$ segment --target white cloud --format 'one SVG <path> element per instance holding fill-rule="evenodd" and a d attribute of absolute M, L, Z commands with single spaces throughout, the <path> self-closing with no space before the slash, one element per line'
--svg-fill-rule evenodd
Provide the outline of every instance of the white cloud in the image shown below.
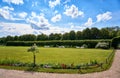
<path fill-rule="evenodd" d="M 97 22 L 106 21 L 111 19 L 113 17 L 111 15 L 113 14 L 110 12 L 105 12 L 107 13 L 100 14 L 96 16 L 97 18 Z"/>
<path fill-rule="evenodd" d="M 37 0 L 36 2 L 32 2 L 32 7 L 36 7 L 38 4 Z"/>
<path fill-rule="evenodd" d="M 57 14 L 59 12 L 57 10 L 53 13 Z"/>
<path fill-rule="evenodd" d="M 73 18 L 75 18 L 79 16 L 84 16 L 84 12 L 78 10 L 78 9 L 79 8 L 74 5 L 70 6 L 71 7 L 67 6 L 65 7 L 67 7 L 65 12 L 64 13 L 65 15 L 70 16 Z"/>
<path fill-rule="evenodd" d="M 53 8 L 58 5 L 60 4 L 60 0 L 56 0 L 52 1 L 49 1 L 49 5 L 52 9 Z"/>
<path fill-rule="evenodd" d="M 8 20 L 13 20 L 13 18 L 11 14 L 11 11 L 14 11 L 14 8 L 11 8 L 7 6 L 3 6 L 5 7 L 0 8 L 0 17 L 1 17 Z"/>
<path fill-rule="evenodd" d="M 16 4 L 17 5 L 25 3 L 22 1 L 24 0 L 3 0 L 3 2 L 6 2 L 10 4 L 11 3 Z"/>
<path fill-rule="evenodd" d="M 40 30 L 34 29 L 28 24 L 14 23 L 10 23 L 0 22 L 0 37 L 6 36 L 9 35 L 13 36 L 17 35 L 30 34 L 37 34 L 35 35 L 43 33 L 48 35 L 52 33 L 63 33 L 68 32 L 72 29 L 66 28 L 61 28 L 58 26 L 54 26 L 50 25 L 49 30 Z"/>
<path fill-rule="evenodd" d="M 26 12 L 23 12 L 19 13 L 19 15 L 20 18 L 24 18 L 28 15 L 27 14 Z"/>
<path fill-rule="evenodd" d="M 81 31 L 87 27 L 81 25 L 80 27 L 80 25 L 76 25 L 73 23 L 68 23 L 68 26 L 70 26 L 70 30 L 79 31 Z"/>
<path fill-rule="evenodd" d="M 61 20 L 61 14 L 59 14 L 55 15 L 55 16 L 51 18 L 51 21 L 55 23 L 56 22 Z"/>
<path fill-rule="evenodd" d="M 62 4 L 65 4 L 69 2 L 71 2 L 71 0 L 64 0 L 66 1 Z"/>
<path fill-rule="evenodd" d="M 0 30 L 0 35 L 3 36 L 10 35 L 14 35 L 12 36 L 17 35 L 30 34 L 34 33 L 34 28 L 33 30 L 29 24 L 13 23 L 6 23 L 2 22 L 1 24 L 0 22 L 0 26 L 3 28 Z"/>
<path fill-rule="evenodd" d="M 49 29 L 49 25 L 50 25 L 48 21 L 49 20 L 45 18 L 44 15 L 44 14 L 37 15 L 35 12 L 32 12 L 31 15 L 27 20 L 28 23 L 30 23 L 32 28 L 35 29 L 39 30 L 42 29 Z"/>
<path fill-rule="evenodd" d="M 92 18 L 88 18 L 88 21 L 83 25 L 88 26 L 89 26 L 93 25 L 93 21 Z"/>
<path fill-rule="evenodd" d="M 23 12 L 22 13 L 18 13 L 18 14 L 14 13 L 13 11 L 14 11 L 14 8 L 11 7 L 5 6 L 4 7 L 0 8 L 0 17 L 1 17 L 7 20 L 13 20 L 14 21 L 14 20 L 23 20 L 23 18 L 25 18 L 27 16 L 27 13 Z M 19 15 L 19 18 L 18 18 Z M 16 16 L 16 17 L 15 17 Z M 17 17 L 17 18 L 16 18 Z"/>

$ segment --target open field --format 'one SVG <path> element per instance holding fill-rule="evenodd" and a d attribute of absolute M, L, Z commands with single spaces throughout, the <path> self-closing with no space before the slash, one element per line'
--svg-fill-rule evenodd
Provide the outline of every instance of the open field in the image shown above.
<path fill-rule="evenodd" d="M 98 60 L 96 61 L 101 62 L 105 61 L 105 60 L 112 51 L 113 50 L 109 50 L 95 49 L 84 49 L 68 48 L 45 48 L 39 47 L 39 53 L 36 54 L 36 60 L 37 64 L 46 64 L 50 63 L 55 64 L 61 63 L 60 64 L 64 63 L 65 64 L 70 64 L 72 63 L 76 64 L 87 63 L 91 61 L 89 60 Z M 30 47 L 10 47 L 2 46 L 4 47 L 0 47 L 0 60 L 2 59 L 6 59 L 6 58 L 8 59 L 17 60 L 21 62 L 30 63 L 34 62 L 33 61 L 33 57 L 32 53 L 27 52 L 27 49 Z"/>

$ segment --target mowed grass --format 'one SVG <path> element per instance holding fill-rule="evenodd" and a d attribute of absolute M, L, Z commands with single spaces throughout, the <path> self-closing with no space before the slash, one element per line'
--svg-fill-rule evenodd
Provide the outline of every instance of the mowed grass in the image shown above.
<path fill-rule="evenodd" d="M 59 64 L 57 63 L 64 64 L 62 63 L 66 64 L 70 64 L 74 63 L 75 65 L 79 64 L 86 63 L 90 62 L 90 60 L 97 60 L 99 62 L 103 62 L 113 50 L 109 50 L 95 49 L 84 49 L 68 48 L 48 48 L 38 47 L 39 49 L 39 53 L 36 53 L 36 60 L 37 64 L 49 64 L 47 63 L 54 64 Z M 21 62 L 28 63 L 32 63 L 33 61 L 33 54 L 31 52 L 27 52 L 27 49 L 30 47 L 12 47 L 2 46 L 4 47 L 0 47 L 0 60 L 2 59 L 6 59 L 6 58 L 8 59 L 17 60 Z"/>

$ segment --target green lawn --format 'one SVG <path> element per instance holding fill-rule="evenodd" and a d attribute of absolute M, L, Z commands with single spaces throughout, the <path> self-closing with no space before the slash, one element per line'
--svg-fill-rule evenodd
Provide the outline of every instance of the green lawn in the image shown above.
<path fill-rule="evenodd" d="M 90 60 L 98 60 L 96 61 L 101 62 L 105 61 L 105 60 L 107 57 L 113 50 L 109 50 L 95 49 L 84 49 L 68 48 L 47 48 L 39 47 L 39 53 L 36 54 L 36 60 L 37 64 L 45 64 L 49 63 L 56 64 L 60 63 L 60 64 L 64 63 L 65 64 L 69 64 L 74 63 L 75 65 L 78 64 L 90 62 Z M 3 59 L 11 59 L 15 60 L 14 59 L 22 62 L 29 63 L 27 62 L 32 63 L 33 61 L 33 57 L 32 53 L 28 52 L 27 53 L 27 49 L 30 47 L 8 47 L 4 46 L 2 47 L 1 45 L 0 50 L 0 60 Z"/>

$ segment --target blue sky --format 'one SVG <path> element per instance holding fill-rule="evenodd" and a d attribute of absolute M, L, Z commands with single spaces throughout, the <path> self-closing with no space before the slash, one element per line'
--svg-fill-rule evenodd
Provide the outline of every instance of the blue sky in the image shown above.
<path fill-rule="evenodd" d="M 71 31 L 71 30 L 80 31 L 88 27 L 90 28 L 93 27 L 101 28 L 106 27 L 116 26 L 120 26 L 120 0 L 0 0 L 0 37 L 1 37 L 9 35 L 13 35 L 32 34 L 38 34 L 45 33 L 43 34 L 58 33 L 63 33 Z"/>

